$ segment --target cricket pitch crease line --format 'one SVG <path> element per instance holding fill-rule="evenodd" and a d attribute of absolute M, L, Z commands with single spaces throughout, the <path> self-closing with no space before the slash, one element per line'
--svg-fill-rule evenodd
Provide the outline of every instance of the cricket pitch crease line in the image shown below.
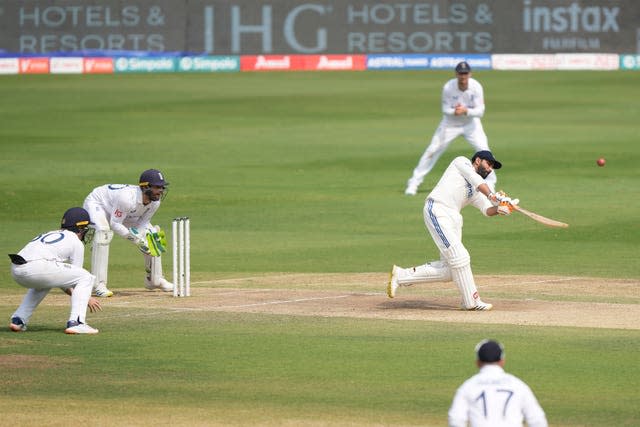
<path fill-rule="evenodd" d="M 240 305 L 226 306 L 212 307 L 207 309 L 199 308 L 177 308 L 171 307 L 167 308 L 167 311 L 161 312 L 137 313 L 132 313 L 114 316 L 100 316 L 100 319 L 109 319 L 126 317 L 130 318 L 137 317 L 148 317 L 159 316 L 169 314 L 176 314 L 188 312 L 194 312 L 217 311 L 236 308 L 244 308 L 280 304 L 286 304 L 311 301 L 331 299 L 337 299 L 346 298 L 354 294 L 349 294 L 347 295 L 343 295 L 327 297 L 305 298 L 290 300 L 286 300 L 270 301 L 259 303 Z M 120 308 L 125 307 L 125 305 L 119 305 Z"/>
<path fill-rule="evenodd" d="M 326 297 L 304 298 L 289 300 L 284 300 L 270 301 L 259 303 L 248 304 L 228 306 L 223 306 L 215 307 L 214 310 L 228 309 L 235 308 L 244 308 L 260 306 L 282 304 L 286 304 L 312 301 L 332 299 L 337 299 L 346 298 L 353 295 L 352 293 L 347 295 L 332 296 Z"/>
<path fill-rule="evenodd" d="M 272 278 L 283 277 L 288 277 L 292 275 L 276 275 L 274 276 L 253 276 L 237 278 L 227 279 L 222 279 L 203 281 L 191 282 L 194 284 L 212 284 L 220 282 L 236 282 L 250 280 L 260 279 L 266 277 Z M 560 278 L 542 280 L 522 282 L 515 283 L 518 284 L 527 285 L 560 282 L 577 280 L 581 280 L 581 277 L 562 277 Z M 506 283 L 503 285 L 510 285 L 513 283 Z"/>
<path fill-rule="evenodd" d="M 499 284 L 479 285 L 484 289 L 492 289 L 506 287 L 514 285 L 529 285 L 542 284 L 571 281 L 580 280 L 582 279 L 579 277 L 568 277 L 564 278 L 559 278 L 543 280 L 532 281 L 518 282 L 513 283 L 513 282 Z"/>

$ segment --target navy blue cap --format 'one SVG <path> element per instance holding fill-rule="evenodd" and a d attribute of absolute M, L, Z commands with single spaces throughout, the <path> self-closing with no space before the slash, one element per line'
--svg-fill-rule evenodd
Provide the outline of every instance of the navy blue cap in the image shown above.
<path fill-rule="evenodd" d="M 74 207 L 67 210 L 64 214 L 61 221 L 61 229 L 68 229 L 77 232 L 81 229 L 85 229 L 91 224 L 90 220 L 90 216 L 88 212 L 83 208 L 79 207 Z"/>
<path fill-rule="evenodd" d="M 499 169 L 502 167 L 502 163 L 497 160 L 490 151 L 486 150 L 482 150 L 484 151 L 479 151 L 475 153 L 471 159 L 472 162 L 474 162 L 476 158 L 479 158 L 487 160 L 492 162 L 493 164 L 493 169 Z"/>
<path fill-rule="evenodd" d="M 476 349 L 477 360 L 482 362 L 489 363 L 494 363 L 504 359 L 504 348 L 499 342 L 492 340 L 486 339 L 477 344 Z"/>
<path fill-rule="evenodd" d="M 471 72 L 471 68 L 467 62 L 466 61 L 462 61 L 456 65 L 455 70 L 456 73 L 469 73 Z"/>
<path fill-rule="evenodd" d="M 170 184 L 164 180 L 163 174 L 159 170 L 155 169 L 144 170 L 140 177 L 139 184 L 141 186 L 159 186 L 161 187 Z"/>

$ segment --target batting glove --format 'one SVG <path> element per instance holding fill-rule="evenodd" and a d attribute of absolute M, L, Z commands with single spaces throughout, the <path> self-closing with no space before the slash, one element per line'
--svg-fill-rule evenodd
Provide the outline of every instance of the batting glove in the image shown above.
<path fill-rule="evenodd" d="M 512 213 L 515 208 L 519 203 L 519 199 L 514 199 L 506 198 L 510 200 L 500 202 L 497 208 L 497 210 L 498 214 L 503 215 L 508 215 Z"/>
<path fill-rule="evenodd" d="M 505 202 L 509 203 L 511 200 L 511 198 L 507 196 L 505 192 L 504 191 L 500 191 L 498 192 L 489 194 L 488 199 L 497 207 L 500 203 Z"/>

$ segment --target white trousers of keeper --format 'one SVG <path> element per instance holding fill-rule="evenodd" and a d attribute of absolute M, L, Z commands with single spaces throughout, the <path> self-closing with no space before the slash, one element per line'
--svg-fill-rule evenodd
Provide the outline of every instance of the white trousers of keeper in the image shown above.
<path fill-rule="evenodd" d="M 413 172 L 412 177 L 408 180 L 406 194 L 415 194 L 418 188 L 422 183 L 425 177 L 433 168 L 440 157 L 457 137 L 462 136 L 472 145 L 475 151 L 489 150 L 488 141 L 481 122 L 480 118 L 473 118 L 469 123 L 463 126 L 455 126 L 447 123 L 446 119 L 442 120 L 435 132 L 429 145 L 421 157 L 416 167 Z M 493 170 L 485 180 L 494 192 L 497 181 L 496 174 Z"/>

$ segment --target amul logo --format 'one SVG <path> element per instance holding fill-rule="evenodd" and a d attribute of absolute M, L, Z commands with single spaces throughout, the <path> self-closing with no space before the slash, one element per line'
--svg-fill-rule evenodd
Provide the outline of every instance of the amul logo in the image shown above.
<path fill-rule="evenodd" d="M 556 7 L 538 6 L 532 5 L 533 0 L 523 0 L 523 28 L 525 32 L 553 32 L 557 33 L 572 32 L 605 33 L 603 32 L 619 32 L 619 26 L 617 20 L 620 11 L 619 7 L 594 6 L 582 7 L 579 2 L 574 2 L 565 7 L 555 6 Z"/>

